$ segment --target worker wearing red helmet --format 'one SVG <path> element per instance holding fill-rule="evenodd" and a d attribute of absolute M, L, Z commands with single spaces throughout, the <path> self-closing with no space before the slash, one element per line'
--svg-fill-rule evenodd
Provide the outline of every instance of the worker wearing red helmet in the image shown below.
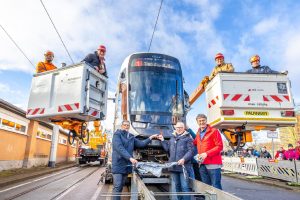
<path fill-rule="evenodd" d="M 232 64 L 230 63 L 225 63 L 224 56 L 222 53 L 218 53 L 217 55 L 216 53 L 215 60 L 216 64 L 217 64 L 214 68 L 212 72 L 209 77 L 209 80 L 211 80 L 220 72 L 234 72 L 234 68 Z"/>
<path fill-rule="evenodd" d="M 275 73 L 279 73 L 279 72 L 272 70 L 267 66 L 261 66 L 260 63 L 260 59 L 259 55 L 254 55 L 250 58 L 250 62 L 252 66 L 252 69 L 245 71 L 248 73 L 260 73 L 264 74 Z"/>
<path fill-rule="evenodd" d="M 47 50 L 44 55 L 45 57 L 45 61 L 43 62 L 39 62 L 36 67 L 36 73 L 41 73 L 43 72 L 53 70 L 58 68 L 52 63 L 52 62 L 54 58 L 54 53 L 51 51 Z"/>
<path fill-rule="evenodd" d="M 97 50 L 93 53 L 88 54 L 83 60 L 83 61 L 87 63 L 93 67 L 101 74 L 107 77 L 106 65 L 105 64 L 105 59 L 104 57 L 106 53 L 106 47 L 104 45 L 100 45 Z"/>

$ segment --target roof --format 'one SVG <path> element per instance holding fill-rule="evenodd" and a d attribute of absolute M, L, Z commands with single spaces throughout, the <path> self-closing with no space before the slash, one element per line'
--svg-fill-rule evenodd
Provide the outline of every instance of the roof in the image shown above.
<path fill-rule="evenodd" d="M 0 98 L 0 108 L 2 108 L 9 111 L 22 117 L 26 118 L 26 111 Z M 39 122 L 39 124 L 46 127 L 50 129 L 53 129 L 53 124 L 44 122 Z M 60 128 L 60 133 L 65 134 L 63 135 L 68 135 L 68 131 L 64 130 Z"/>
<path fill-rule="evenodd" d="M 22 109 L 4 100 L 0 98 L 0 107 L 11 112 L 13 112 L 13 113 L 23 117 L 26 118 L 26 112 Z"/>

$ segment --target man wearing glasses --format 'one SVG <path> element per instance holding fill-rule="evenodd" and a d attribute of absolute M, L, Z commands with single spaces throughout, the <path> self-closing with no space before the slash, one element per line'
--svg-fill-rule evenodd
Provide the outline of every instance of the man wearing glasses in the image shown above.
<path fill-rule="evenodd" d="M 185 131 L 185 126 L 183 122 L 178 122 L 175 126 L 175 131 L 169 141 L 165 141 L 162 135 L 159 135 L 158 138 L 161 142 L 163 147 L 169 154 L 169 162 L 177 162 L 177 165 L 171 167 L 169 170 L 171 173 L 172 189 L 177 190 L 171 192 L 191 192 L 189 185 L 189 177 L 194 178 L 194 174 L 191 162 L 193 155 L 193 140 L 189 133 Z M 192 198 L 186 195 L 184 196 L 178 196 L 178 199 L 190 200 Z"/>
<path fill-rule="evenodd" d="M 132 165 L 135 165 L 138 161 L 133 158 L 133 153 L 134 147 L 140 148 L 144 147 L 151 142 L 152 139 L 157 138 L 158 134 L 152 135 L 148 138 L 144 140 L 140 140 L 136 138 L 133 134 L 129 133 L 130 121 L 124 120 L 121 125 L 121 129 L 119 129 L 114 133 L 112 143 L 113 152 L 112 153 L 112 163 L 113 185 L 113 194 L 119 194 L 121 193 L 127 177 L 129 173 L 132 173 Z M 116 196 L 112 198 L 115 200 L 120 200 L 120 196 Z"/>

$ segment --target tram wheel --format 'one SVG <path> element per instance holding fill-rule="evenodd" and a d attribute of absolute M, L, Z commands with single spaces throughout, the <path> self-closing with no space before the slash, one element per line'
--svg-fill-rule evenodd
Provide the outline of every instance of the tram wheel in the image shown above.
<path fill-rule="evenodd" d="M 70 130 L 68 136 L 68 140 L 69 144 L 72 144 L 70 145 L 74 144 L 75 138 L 77 134 L 75 131 L 76 130 Z"/>

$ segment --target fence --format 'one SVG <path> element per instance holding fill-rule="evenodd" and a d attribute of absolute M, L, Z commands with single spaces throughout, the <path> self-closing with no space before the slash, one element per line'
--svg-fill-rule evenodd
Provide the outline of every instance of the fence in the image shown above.
<path fill-rule="evenodd" d="M 293 182 L 300 183 L 300 161 L 279 160 L 279 161 L 275 160 L 271 160 L 260 158 L 249 158 L 227 157 L 223 157 L 223 169 L 226 171 L 241 173 L 252 175 L 267 177 Z"/>

